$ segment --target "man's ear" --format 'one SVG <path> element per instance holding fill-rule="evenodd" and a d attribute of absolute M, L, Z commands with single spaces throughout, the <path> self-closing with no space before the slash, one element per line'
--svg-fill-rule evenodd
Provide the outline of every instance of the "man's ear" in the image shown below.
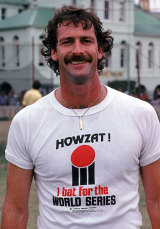
<path fill-rule="evenodd" d="M 101 60 L 103 56 L 103 48 L 101 47 L 99 47 L 98 54 L 98 60 Z"/>
<path fill-rule="evenodd" d="M 52 49 L 51 52 L 51 56 L 53 60 L 53 61 L 57 61 L 58 60 L 57 53 L 57 52 Z"/>

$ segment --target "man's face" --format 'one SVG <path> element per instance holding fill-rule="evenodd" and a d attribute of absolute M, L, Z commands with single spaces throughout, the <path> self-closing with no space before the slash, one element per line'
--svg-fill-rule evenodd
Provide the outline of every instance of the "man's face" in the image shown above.
<path fill-rule="evenodd" d="M 57 32 L 57 49 L 55 53 L 52 49 L 52 56 L 53 60 L 59 62 L 59 67 L 60 75 L 75 83 L 79 84 L 83 84 L 89 79 L 98 75 L 97 64 L 98 60 L 102 58 L 102 51 L 100 48 L 98 51 L 98 46 L 93 25 L 90 29 L 84 30 L 81 23 L 76 27 L 72 23 L 68 25 L 62 25 L 58 27 Z"/>

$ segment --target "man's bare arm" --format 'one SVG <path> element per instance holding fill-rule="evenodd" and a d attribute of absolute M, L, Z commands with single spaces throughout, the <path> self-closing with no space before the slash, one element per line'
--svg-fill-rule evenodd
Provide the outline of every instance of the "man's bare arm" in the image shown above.
<path fill-rule="evenodd" d="M 30 170 L 22 169 L 10 163 L 9 163 L 8 167 L 7 176 L 7 186 L 6 197 L 3 209 L 2 216 L 2 222 L 1 229 L 26 229 L 27 227 L 28 213 L 28 204 L 30 189 L 32 181 L 33 175 L 33 170 Z"/>
<path fill-rule="evenodd" d="M 152 229 L 160 229 L 160 159 L 155 162 L 147 166 L 141 167 L 141 175 L 142 181 L 144 188 L 146 198 L 146 202 L 147 208 L 152 226 Z"/>

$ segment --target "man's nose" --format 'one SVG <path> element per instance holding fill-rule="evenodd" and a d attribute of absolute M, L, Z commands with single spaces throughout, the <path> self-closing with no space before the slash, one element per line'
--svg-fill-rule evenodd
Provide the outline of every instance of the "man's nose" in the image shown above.
<path fill-rule="evenodd" d="M 74 43 L 72 52 L 74 53 L 72 54 L 78 55 L 82 54 L 84 52 L 83 49 L 81 42 L 78 40 L 77 39 Z"/>

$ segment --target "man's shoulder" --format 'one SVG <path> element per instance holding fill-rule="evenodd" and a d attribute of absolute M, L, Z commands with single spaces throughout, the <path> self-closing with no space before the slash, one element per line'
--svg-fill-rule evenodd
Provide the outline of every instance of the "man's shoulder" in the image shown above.
<path fill-rule="evenodd" d="M 44 96 L 38 100 L 34 103 L 30 105 L 27 106 L 21 110 L 17 113 L 16 118 L 21 119 L 26 119 L 35 117 L 39 116 L 40 117 L 46 113 L 47 111 L 48 113 L 48 107 L 49 109 L 50 105 L 48 98 L 50 95 L 51 94 Z"/>
<path fill-rule="evenodd" d="M 138 118 L 147 116 L 154 115 L 155 111 L 152 105 L 149 103 L 140 99 L 124 93 L 122 92 L 120 92 L 114 89 L 110 89 L 113 95 L 114 100 L 113 98 L 114 103 L 117 108 L 117 110 L 120 109 L 125 111 L 123 112 L 130 112 L 136 119 L 136 117 Z"/>
<path fill-rule="evenodd" d="M 110 88 L 110 89 L 112 92 L 116 100 L 121 103 L 124 104 L 129 105 L 127 104 L 132 104 L 134 107 L 134 105 L 138 107 L 138 106 L 143 107 L 152 107 L 149 103 L 138 98 L 131 95 L 126 94 L 128 93 L 121 92 L 117 90 Z"/>

